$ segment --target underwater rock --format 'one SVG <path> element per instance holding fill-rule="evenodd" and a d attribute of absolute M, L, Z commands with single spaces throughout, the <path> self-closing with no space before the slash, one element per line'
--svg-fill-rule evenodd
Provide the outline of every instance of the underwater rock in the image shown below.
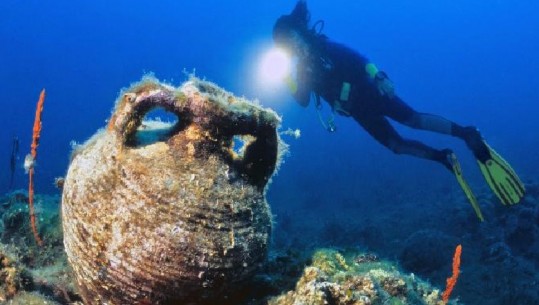
<path fill-rule="evenodd" d="M 525 255 L 531 252 L 533 253 L 533 247 L 536 241 L 539 230 L 536 228 L 534 210 L 532 207 L 524 206 L 519 206 L 519 209 L 514 214 L 507 217 L 506 222 L 507 224 L 505 230 L 505 241 L 510 248 L 518 255 Z"/>
<path fill-rule="evenodd" d="M 446 266 L 448 261 L 450 261 L 450 253 L 453 253 L 453 245 L 458 243 L 455 238 L 437 230 L 427 229 L 413 233 L 406 241 L 404 247 L 398 258 L 405 270 L 427 277 L 434 278 L 442 268 Z M 445 279 L 445 275 L 444 278 L 437 279 L 440 283 Z"/>
<path fill-rule="evenodd" d="M 0 302 L 4 302 L 11 298 L 21 289 L 20 270 L 18 266 L 13 262 L 15 261 L 0 249 Z"/>
<path fill-rule="evenodd" d="M 85 304 L 186 304 L 223 299 L 252 276 L 266 259 L 271 227 L 270 210 L 265 198 L 266 186 L 279 163 L 282 146 L 276 130 L 281 119 L 273 112 L 236 97 L 213 84 L 193 78 L 178 88 L 163 84 L 152 78 L 146 78 L 121 93 L 107 129 L 99 132 L 74 151 L 63 187 L 62 210 L 65 249 Z M 163 108 L 179 117 L 176 124 L 158 132 L 157 141 L 144 141 L 147 125 L 142 123 L 144 115 L 157 107 Z M 245 144 L 239 149 L 233 147 L 239 140 Z"/>
<path fill-rule="evenodd" d="M 63 303 L 59 303 L 45 296 L 44 296 L 37 292 L 29 292 L 23 291 L 9 301 L 9 305 L 60 305 Z M 68 303 L 71 305 L 78 305 L 80 304 L 74 303 Z"/>
<path fill-rule="evenodd" d="M 312 264 L 304 269 L 303 274 L 297 282 L 295 289 L 269 300 L 268 305 L 294 305 L 298 304 L 321 305 L 331 304 L 340 305 L 396 304 L 394 305 L 417 304 L 439 305 L 443 304 L 440 291 L 412 275 L 404 275 L 397 270 L 396 266 L 384 261 L 363 262 L 359 263 L 355 262 L 358 255 L 351 253 L 341 253 L 331 249 L 317 250 L 312 259 Z M 451 304 L 457 304 L 457 301 L 450 301 Z"/>
<path fill-rule="evenodd" d="M 22 190 L 17 190 L 10 193 L 1 196 L 0 199 L 0 208 L 8 208 L 13 204 L 22 202 L 24 203 L 28 203 L 28 198 L 26 192 Z"/>
<path fill-rule="evenodd" d="M 72 275 L 67 265 L 67 259 L 64 253 L 62 229 L 60 222 L 59 209 L 60 197 L 40 194 L 36 194 L 36 207 L 40 220 L 40 231 L 46 242 L 41 246 L 37 245 L 29 226 L 28 203 L 23 200 L 15 193 L 11 193 L 6 195 L 13 202 L 0 218 L 0 300 L 8 299 L 10 304 L 67 304 L 80 299 L 77 295 Z"/>
<path fill-rule="evenodd" d="M 38 268 L 49 265 L 54 263 L 58 257 L 63 256 L 63 240 L 62 229 L 60 223 L 59 206 L 60 198 L 57 194 L 55 196 L 39 194 L 35 196 L 35 209 L 39 219 L 39 229 L 40 235 L 48 241 L 41 247 L 37 245 L 30 228 L 30 221 L 27 197 L 14 193 L 8 194 L 11 203 L 8 209 L 4 210 L 0 213 L 0 242 L 6 245 L 10 252 L 17 256 L 17 260 L 29 268 Z"/>

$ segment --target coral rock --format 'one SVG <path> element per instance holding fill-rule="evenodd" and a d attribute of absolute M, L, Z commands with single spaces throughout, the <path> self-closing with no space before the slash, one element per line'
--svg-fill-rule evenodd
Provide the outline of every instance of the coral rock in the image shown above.
<path fill-rule="evenodd" d="M 443 304 L 438 290 L 420 280 L 415 279 L 415 276 L 407 276 L 398 272 L 395 266 L 388 262 L 382 261 L 377 259 L 376 262 L 364 262 L 358 263 L 353 261 L 358 257 L 357 253 L 349 253 L 350 255 L 344 255 L 333 249 L 322 249 L 314 253 L 311 266 L 306 267 L 294 290 L 270 299 L 267 305 L 294 305 L 303 304 L 316 305 L 320 304 L 351 305 L 390 304 L 418 304 L 439 305 Z"/>
<path fill-rule="evenodd" d="M 16 263 L 1 247 L 0 250 L 0 303 L 8 300 L 15 296 L 22 287 L 22 279 L 21 275 L 22 271 L 20 267 Z"/>

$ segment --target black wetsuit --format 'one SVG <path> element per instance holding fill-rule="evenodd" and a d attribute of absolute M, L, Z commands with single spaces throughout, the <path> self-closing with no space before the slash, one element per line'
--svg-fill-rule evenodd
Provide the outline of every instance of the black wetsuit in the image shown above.
<path fill-rule="evenodd" d="M 372 77 L 367 73 L 365 68 L 369 61 L 363 56 L 348 47 L 330 41 L 322 37 L 308 58 L 300 58 L 297 69 L 298 87 L 294 97 L 302 106 L 307 106 L 311 98 L 311 92 L 322 98 L 341 114 L 352 117 L 372 136 L 379 142 L 397 154 L 407 154 L 440 162 L 450 169 L 447 159 L 447 150 L 437 150 L 417 141 L 402 138 L 389 122 L 387 118 L 416 129 L 428 130 L 460 137 L 464 134 L 463 127 L 439 116 L 417 112 L 409 106 L 397 96 L 390 97 L 381 93 Z M 347 101 L 341 101 L 341 91 L 345 82 L 350 84 L 349 96 Z M 340 111 L 341 106 L 344 111 Z"/>

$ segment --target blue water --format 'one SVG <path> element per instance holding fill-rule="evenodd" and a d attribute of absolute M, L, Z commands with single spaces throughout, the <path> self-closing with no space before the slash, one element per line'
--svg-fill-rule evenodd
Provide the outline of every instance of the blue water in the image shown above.
<path fill-rule="evenodd" d="M 276 247 L 310 247 L 304 237 L 312 237 L 321 244 L 340 246 L 363 246 L 398 259 L 407 238 L 417 231 L 431 229 L 436 225 L 455 242 L 468 237 L 463 254 L 466 259 L 467 247 L 484 246 L 489 235 L 477 233 L 484 229 L 475 227 L 473 212 L 462 197 L 453 177 L 439 165 L 428 161 L 393 154 L 372 139 L 353 120 L 337 117 L 338 132 L 330 134 L 321 127 L 313 108 L 303 109 L 283 89 L 269 92 L 254 84 L 259 55 L 272 44 L 271 30 L 277 17 L 292 10 L 295 1 L 98 1 L 25 1 L 5 0 L 0 2 L 0 121 L 4 123 L 0 129 L 0 192 L 8 192 L 11 143 L 14 136 L 20 137 L 21 154 L 16 175 L 16 188 L 27 187 L 22 162 L 29 149 L 36 100 L 42 87 L 47 90 L 36 172 L 36 191 L 42 193 L 56 193 L 52 180 L 65 174 L 68 165 L 71 141 L 83 142 L 105 124 L 120 89 L 151 71 L 160 79 L 179 84 L 187 78 L 184 71 L 193 72 L 241 96 L 259 100 L 262 105 L 275 109 L 283 118 L 283 128 L 300 128 L 303 136 L 297 140 L 285 137 L 292 151 L 267 193 L 276 217 Z M 477 125 L 488 141 L 508 160 L 527 183 L 538 183 L 539 150 L 539 90 L 539 2 L 531 0 L 514 1 L 504 0 L 478 1 L 448 0 L 322 1 L 308 1 L 313 21 L 324 19 L 326 35 L 359 51 L 388 73 L 401 97 L 419 111 L 439 114 L 464 125 Z M 459 140 L 396 126 L 403 135 L 424 141 L 436 147 L 450 147 L 457 151 L 473 189 L 489 194 L 471 154 Z M 539 212 L 531 199 L 524 208 L 538 218 L 524 239 L 533 245 L 522 257 L 537 257 L 539 233 Z M 507 214 L 491 212 L 497 207 L 486 205 L 491 223 L 497 224 Z M 519 209 L 510 219 L 502 223 L 519 222 L 522 213 Z M 539 264 L 536 258 L 527 261 L 537 271 Z M 432 279 L 442 286 L 443 277 L 433 275 Z M 465 229 L 468 225 L 473 226 L 474 238 Z M 516 257 L 519 250 L 513 247 L 510 252 Z"/>

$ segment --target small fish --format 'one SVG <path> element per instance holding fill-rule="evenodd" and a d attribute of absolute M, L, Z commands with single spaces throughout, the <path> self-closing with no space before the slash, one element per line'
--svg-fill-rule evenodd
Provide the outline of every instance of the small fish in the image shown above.
<path fill-rule="evenodd" d="M 12 189 L 14 184 L 15 173 L 17 161 L 19 160 L 19 141 L 18 137 L 14 137 L 13 139 L 12 146 L 12 151 L 10 159 L 10 166 L 11 174 L 10 183 L 10 187 L 8 188 Z"/>
<path fill-rule="evenodd" d="M 25 173 L 28 174 L 30 170 L 30 169 L 34 168 L 35 164 L 35 159 L 31 154 L 27 154 L 24 160 L 24 165 Z"/>

